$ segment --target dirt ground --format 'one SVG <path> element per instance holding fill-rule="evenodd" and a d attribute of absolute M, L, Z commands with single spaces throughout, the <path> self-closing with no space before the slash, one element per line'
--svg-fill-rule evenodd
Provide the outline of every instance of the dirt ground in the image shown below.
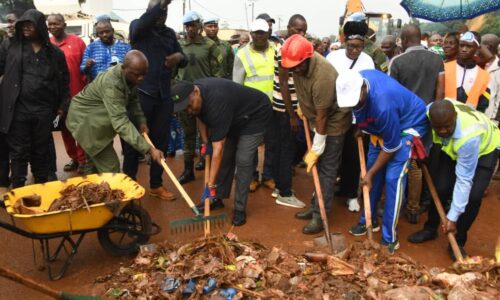
<path fill-rule="evenodd" d="M 39 247 L 39 243 L 2 229 L 0 236 L 1 253 L 0 265 L 30 277 L 55 289 L 78 294 L 102 293 L 94 284 L 94 279 L 98 276 L 107 274 L 117 270 L 121 264 L 129 264 L 133 257 L 114 257 L 107 254 L 98 243 L 96 233 L 91 233 L 86 236 L 65 276 L 57 281 L 49 281 L 46 271 L 39 271 L 33 259 L 33 248 L 38 255 L 37 264 L 41 264 Z M 300 254 L 312 247 L 313 236 L 304 235 L 301 231 L 306 222 L 294 218 L 297 209 L 276 205 L 269 189 L 262 187 L 249 196 L 247 212 L 247 224 L 232 230 L 241 240 L 256 240 L 269 247 L 278 246 L 291 253 Z M 189 217 L 192 213 L 165 174 L 164 183 L 169 190 L 174 190 L 178 199 L 170 203 L 147 196 L 148 180 L 148 166 L 142 163 L 140 167 L 139 181 L 146 189 L 146 196 L 141 200 L 142 204 L 150 214 L 153 220 L 163 228 L 162 232 L 150 239 L 151 243 L 167 240 L 174 242 L 186 242 L 201 236 L 203 232 L 181 235 L 171 235 L 168 228 L 168 221 Z M 470 232 L 466 249 L 470 255 L 493 256 L 498 233 L 495 229 L 499 226 L 498 217 L 500 213 L 500 181 L 494 181 L 487 197 L 483 200 L 480 213 Z M 452 264 L 447 252 L 447 239 L 441 234 L 437 240 L 418 245 L 412 244 L 406 241 L 408 235 L 421 228 L 427 216 L 423 215 L 418 225 L 409 224 L 403 216 L 399 222 L 399 237 L 401 246 L 399 250 L 430 267 L 446 267 Z M 349 235 L 348 228 L 357 222 L 360 213 L 349 213 L 345 204 L 345 198 L 335 198 L 333 212 L 329 215 L 330 231 L 344 234 L 349 241 L 366 237 L 355 238 Z M 0 278 L 0 299 L 49 299 L 22 286 Z M 308 203 L 313 189 L 312 177 L 302 169 L 297 168 L 293 181 L 293 187 L 299 199 Z M 61 180 L 76 174 L 62 172 L 63 166 L 68 160 L 59 134 L 55 134 L 55 140 L 57 145 L 59 176 Z M 197 171 L 195 181 L 184 186 L 186 190 L 196 203 L 202 191 L 203 181 L 203 171 Z M 167 162 L 175 174 L 180 174 L 183 167 L 182 155 L 175 158 L 168 158 Z M 228 232 L 232 213 L 232 199 L 225 202 L 225 210 L 213 212 L 218 213 L 226 212 L 229 224 L 223 229 Z M 8 222 L 9 218 L 3 210 L 0 214 L 0 220 Z M 374 240 L 380 240 L 380 232 L 374 234 Z M 117 141 L 114 146 L 119 147 Z"/>

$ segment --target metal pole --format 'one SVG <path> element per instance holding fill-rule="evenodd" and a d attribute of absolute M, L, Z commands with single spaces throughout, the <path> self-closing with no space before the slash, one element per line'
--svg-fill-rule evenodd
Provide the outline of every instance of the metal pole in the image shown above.
<path fill-rule="evenodd" d="M 186 0 L 183 0 L 182 10 L 183 12 L 183 17 L 185 14 L 186 4 Z"/>
<path fill-rule="evenodd" d="M 191 5 L 191 0 L 189 0 L 189 10 L 191 11 L 192 10 Z"/>
<path fill-rule="evenodd" d="M 254 19 L 254 2 L 252 2 L 252 23 Z"/>

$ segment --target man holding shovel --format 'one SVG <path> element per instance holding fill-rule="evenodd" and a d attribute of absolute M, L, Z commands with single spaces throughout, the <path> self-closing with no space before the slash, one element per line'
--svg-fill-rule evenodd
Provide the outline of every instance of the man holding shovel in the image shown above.
<path fill-rule="evenodd" d="M 397 234 L 397 227 L 399 214 L 405 194 L 407 173 L 414 138 L 423 136 L 427 131 L 426 107 L 423 101 L 414 94 L 386 74 L 376 70 L 365 70 L 360 72 L 352 71 L 346 71 L 340 74 L 336 82 L 339 107 L 352 107 L 357 126 L 362 130 L 370 134 L 370 142 L 367 162 L 368 170 L 361 183 L 370 189 L 370 203 L 373 231 L 377 232 L 380 228 L 376 219 L 376 208 L 385 185 L 386 201 L 382 221 L 382 235 L 381 244 L 387 247 L 392 254 L 399 246 Z M 367 233 L 366 219 L 363 213 L 358 224 L 352 227 L 349 231 L 352 235 L 359 236 Z"/>
<path fill-rule="evenodd" d="M 460 102 L 449 100 L 444 100 L 433 103 L 428 113 L 432 130 L 433 142 L 441 147 L 441 151 L 447 155 L 441 155 L 433 178 L 440 201 L 445 201 L 451 198 L 452 202 L 447 214 L 445 223 L 441 225 L 445 233 L 454 232 L 462 256 L 468 256 L 463 248 L 467 239 L 467 233 L 478 214 L 484 192 L 491 180 L 500 151 L 500 131 L 496 125 L 483 114 Z M 428 212 L 428 219 L 423 229 L 409 236 L 408 240 L 413 243 L 421 243 L 436 238 L 440 219 L 436 206 L 432 205 Z M 449 247 L 449 252 L 452 259 L 457 259 Z"/>
<path fill-rule="evenodd" d="M 283 68 L 290 69 L 293 73 L 295 88 L 300 107 L 304 116 L 309 120 L 310 126 L 315 133 L 311 149 L 307 152 L 304 158 L 309 173 L 316 163 L 326 212 L 330 212 L 334 195 L 334 183 L 336 179 L 344 141 L 344 136 L 351 123 L 351 114 L 350 109 L 340 109 L 337 104 L 337 99 L 334 85 L 338 75 L 334 67 L 321 55 L 315 52 L 311 43 L 301 35 L 297 34 L 290 36 L 281 49 L 282 59 L 281 63 Z M 312 200 L 312 206 L 307 210 L 296 214 L 297 218 L 311 221 L 302 229 L 304 234 L 316 234 L 325 229 L 320 214 L 320 208 L 316 194 Z"/>

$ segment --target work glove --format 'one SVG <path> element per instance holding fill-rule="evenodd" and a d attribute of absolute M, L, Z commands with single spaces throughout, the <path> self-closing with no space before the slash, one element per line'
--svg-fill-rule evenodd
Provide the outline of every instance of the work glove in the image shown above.
<path fill-rule="evenodd" d="M 209 198 L 210 204 L 213 203 L 214 200 L 216 195 L 216 187 L 214 186 L 210 186 L 206 185 L 202 194 L 200 201 L 201 204 L 205 204 L 205 199 Z"/>
<path fill-rule="evenodd" d="M 201 144 L 201 151 L 200 151 L 202 156 L 209 155 L 211 156 L 213 154 L 213 150 L 211 142 L 206 144 Z"/>
<path fill-rule="evenodd" d="M 320 134 L 315 131 L 317 130 L 314 130 L 315 133 L 313 141 L 313 144 L 311 148 L 306 154 L 304 157 L 304 161 L 307 165 L 307 172 L 311 171 L 313 166 L 317 163 L 317 161 L 324 151 L 326 144 L 326 135 Z"/>
<path fill-rule="evenodd" d="M 300 105 L 297 105 L 297 109 L 296 112 L 298 117 L 299 117 L 302 121 L 304 116 L 302 111 Z"/>

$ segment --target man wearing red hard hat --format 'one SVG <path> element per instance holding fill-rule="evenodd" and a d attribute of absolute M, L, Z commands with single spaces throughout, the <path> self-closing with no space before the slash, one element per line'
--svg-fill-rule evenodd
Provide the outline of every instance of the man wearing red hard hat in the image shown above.
<path fill-rule="evenodd" d="M 309 172 L 316 163 L 317 165 L 322 192 L 327 213 L 331 211 L 334 194 L 334 186 L 341 157 L 345 133 L 349 128 L 351 121 L 351 109 L 340 109 L 337 103 L 335 84 L 338 74 L 334 67 L 323 57 L 319 54 L 314 52 L 313 45 L 305 38 L 300 35 L 296 34 L 288 38 L 281 49 L 282 57 L 281 63 L 283 68 L 290 69 L 293 73 L 294 82 L 297 96 L 302 113 L 308 119 L 310 127 L 314 132 L 313 145 L 304 158 Z M 314 195 L 311 206 L 308 210 L 296 214 L 297 218 L 311 221 L 302 229 L 304 234 L 315 234 L 324 230 L 316 197 Z"/>

